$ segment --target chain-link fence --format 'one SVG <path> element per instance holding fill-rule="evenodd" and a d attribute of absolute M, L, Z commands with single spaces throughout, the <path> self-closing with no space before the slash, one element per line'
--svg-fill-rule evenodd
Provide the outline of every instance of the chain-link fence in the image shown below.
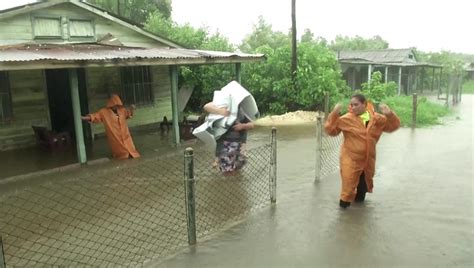
<path fill-rule="evenodd" d="M 196 192 L 197 234 L 199 238 L 240 218 L 248 212 L 252 210 L 268 204 L 270 199 L 270 187 L 268 179 L 269 174 L 271 149 L 271 145 L 266 145 L 258 148 L 258 150 L 253 149 L 248 151 L 246 155 L 249 160 L 254 159 L 246 164 L 246 168 L 237 174 L 229 176 L 222 176 L 222 174 L 217 168 L 213 169 L 206 168 L 214 161 L 212 153 L 199 153 L 195 154 L 196 164 L 195 168 Z"/>
<path fill-rule="evenodd" d="M 342 134 L 334 137 L 328 136 L 323 130 L 323 126 L 324 122 L 322 116 L 318 116 L 316 124 L 316 156 L 315 175 L 315 179 L 319 180 L 332 173 L 339 169 L 339 159 L 340 149 L 343 139 Z"/>
<path fill-rule="evenodd" d="M 186 200 L 185 181 L 183 154 L 174 154 L 152 159 L 140 160 L 113 170 L 97 172 L 88 177 L 67 179 L 21 186 L 9 185 L 1 190 L 0 205 L 0 233 L 4 253 L 2 257 L 7 267 L 72 266 L 139 266 L 150 261 L 156 261 L 186 245 L 188 240 Z M 212 167 L 213 154 L 202 151 L 196 151 L 194 169 L 196 182 L 196 212 L 198 239 L 223 227 L 254 209 L 270 204 L 270 185 L 272 145 L 266 145 L 246 151 L 247 163 L 237 175 L 225 176 L 218 170 Z"/>

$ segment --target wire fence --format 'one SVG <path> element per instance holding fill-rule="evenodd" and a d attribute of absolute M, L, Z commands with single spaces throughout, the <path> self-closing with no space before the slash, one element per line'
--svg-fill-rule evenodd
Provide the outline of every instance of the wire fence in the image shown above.
<path fill-rule="evenodd" d="M 76 178 L 25 186 L 12 186 L 2 190 L 0 198 L 0 234 L 4 253 L 2 257 L 7 267 L 70 266 L 140 266 L 151 261 L 157 261 L 187 245 L 188 237 L 185 182 L 183 155 L 177 154 L 153 159 L 141 160 L 131 165 L 100 173 L 84 178 Z M 267 144 L 247 151 L 247 163 L 238 175 L 224 177 L 221 172 L 212 166 L 213 154 L 203 151 L 196 151 L 194 169 L 196 180 L 196 215 L 198 239 L 220 230 L 232 222 L 253 210 L 270 204 L 270 190 L 269 181 L 272 146 Z"/>
<path fill-rule="evenodd" d="M 195 156 L 197 167 L 195 167 L 196 189 L 197 237 L 202 237 L 216 230 L 220 229 L 229 223 L 239 219 L 247 213 L 253 210 L 269 204 L 270 192 L 270 185 L 268 180 L 270 167 L 271 145 L 266 145 L 255 149 L 249 150 L 246 154 L 247 158 L 254 160 L 247 163 L 246 168 L 236 175 L 228 176 L 222 176 L 221 172 L 216 168 L 212 169 L 207 168 L 214 160 L 212 153 L 197 153 Z"/>
<path fill-rule="evenodd" d="M 343 137 L 342 134 L 334 137 L 328 136 L 323 130 L 323 126 L 324 122 L 322 116 L 318 116 L 316 123 L 316 153 L 315 178 L 317 181 L 335 172 L 339 169 L 339 158 L 341 145 L 343 141 Z"/>
<path fill-rule="evenodd" d="M 340 149 L 343 139 L 342 134 L 334 137 L 323 134 L 322 142 L 321 157 L 322 161 L 321 170 L 321 177 L 325 177 L 333 173 L 339 169 L 339 163 Z"/>

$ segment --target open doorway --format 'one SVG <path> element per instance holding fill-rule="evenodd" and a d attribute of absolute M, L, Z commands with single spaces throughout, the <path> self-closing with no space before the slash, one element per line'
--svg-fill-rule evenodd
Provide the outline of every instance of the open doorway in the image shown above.
<path fill-rule="evenodd" d="M 72 137 L 75 141 L 75 132 L 70 85 L 69 84 L 69 76 L 68 69 L 49 69 L 45 71 L 46 77 L 49 108 L 52 130 L 59 132 L 68 131 Z M 85 74 L 84 69 L 77 69 L 78 76 L 79 92 L 81 107 L 81 114 L 85 114 L 89 113 Z M 83 123 L 83 128 L 85 140 L 87 141 L 91 140 L 91 129 L 89 123 Z"/>

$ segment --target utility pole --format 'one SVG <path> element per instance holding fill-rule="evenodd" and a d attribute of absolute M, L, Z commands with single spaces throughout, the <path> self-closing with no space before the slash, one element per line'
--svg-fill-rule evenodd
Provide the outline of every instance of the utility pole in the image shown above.
<path fill-rule="evenodd" d="M 296 19 L 296 0 L 292 0 L 292 15 L 291 13 L 292 21 L 292 55 L 291 70 L 291 74 L 293 86 L 293 88 L 296 92 L 296 82 L 297 62 L 297 40 Z"/>
<path fill-rule="evenodd" d="M 117 13 L 120 17 L 121 15 L 120 0 L 117 0 Z"/>

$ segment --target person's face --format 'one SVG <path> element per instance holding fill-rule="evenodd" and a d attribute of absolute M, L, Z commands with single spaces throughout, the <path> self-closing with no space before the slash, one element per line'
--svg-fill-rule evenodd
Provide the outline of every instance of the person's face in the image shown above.
<path fill-rule="evenodd" d="M 366 104 L 361 102 L 356 98 L 351 98 L 350 106 L 351 106 L 353 112 L 357 115 L 359 115 L 365 112 L 366 110 Z"/>

